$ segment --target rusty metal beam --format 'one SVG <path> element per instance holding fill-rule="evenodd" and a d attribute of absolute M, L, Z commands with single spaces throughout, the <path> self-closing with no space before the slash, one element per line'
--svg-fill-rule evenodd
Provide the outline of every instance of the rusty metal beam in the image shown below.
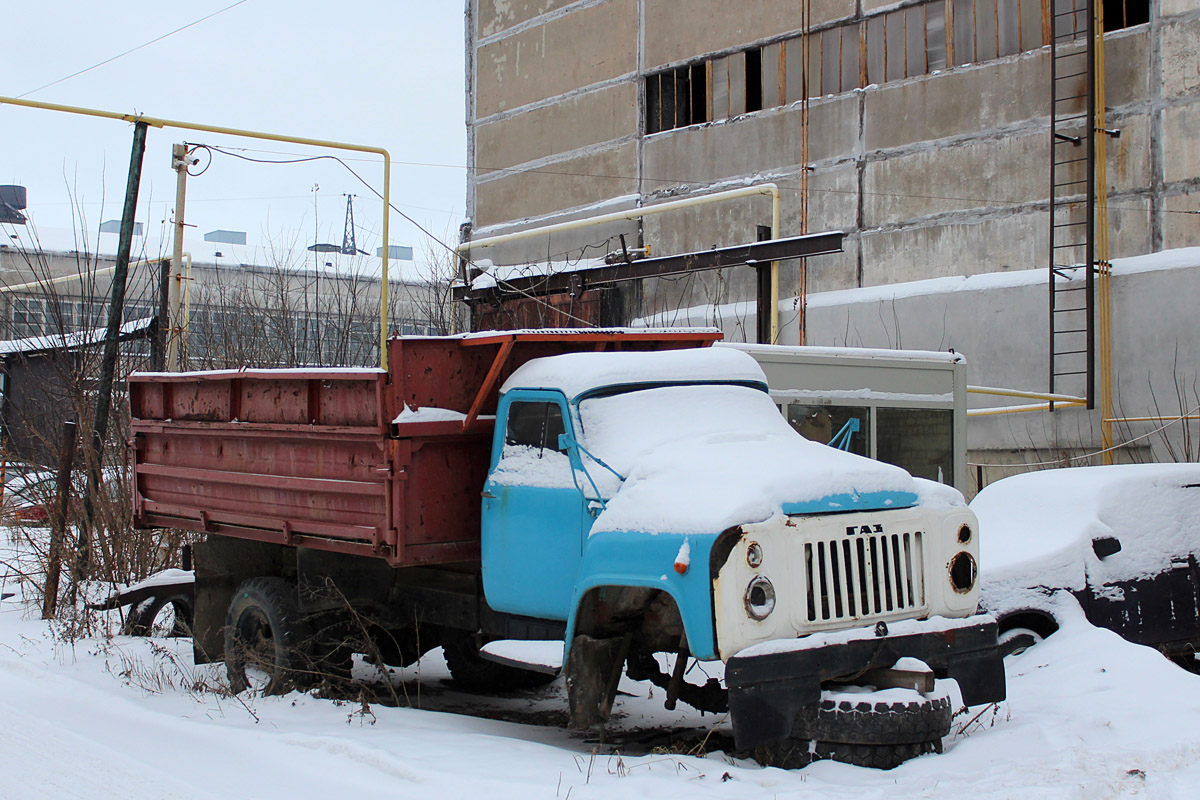
<path fill-rule="evenodd" d="M 475 292 L 466 291 L 464 295 L 467 300 L 513 296 L 541 296 L 566 293 L 579 293 L 588 288 L 648 278 L 665 277 L 700 271 L 747 265 L 756 265 L 841 252 L 843 233 L 838 231 L 764 241 L 684 254 L 642 259 L 629 262 L 545 275 L 530 276 L 498 281 L 497 287 Z"/>

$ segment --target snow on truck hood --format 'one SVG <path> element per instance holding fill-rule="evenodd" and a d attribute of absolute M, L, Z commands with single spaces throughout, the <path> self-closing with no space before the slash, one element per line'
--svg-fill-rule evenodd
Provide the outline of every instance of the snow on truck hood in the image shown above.
<path fill-rule="evenodd" d="M 1045 470 L 1008 477 L 984 488 L 969 505 L 978 517 L 981 531 L 980 556 L 988 581 L 1078 590 L 1089 573 L 1095 583 L 1151 576 L 1170 567 L 1172 557 L 1200 553 L 1200 464 L 1138 464 Z M 1092 539 L 1115 536 L 1123 546 L 1121 551 L 1101 561 L 1092 551 Z"/>

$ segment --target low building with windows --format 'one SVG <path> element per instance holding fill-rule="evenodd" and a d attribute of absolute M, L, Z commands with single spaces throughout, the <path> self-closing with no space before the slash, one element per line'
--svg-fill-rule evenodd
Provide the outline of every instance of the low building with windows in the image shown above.
<path fill-rule="evenodd" d="M 190 264 L 182 282 L 183 320 L 186 363 L 189 368 L 323 366 L 370 366 L 378 363 L 380 324 L 380 279 L 369 262 L 350 268 L 317 271 L 309 267 L 216 262 Z M 62 336 L 106 326 L 115 258 L 86 252 L 32 251 L 0 245 L 0 340 Z M 395 280 L 389 282 L 389 328 L 396 334 L 436 335 L 450 332 L 443 289 L 427 284 Z M 156 317 L 166 304 L 164 260 L 140 260 L 130 264 L 123 314 L 125 320 Z M 148 340 L 143 355 L 150 356 Z"/>

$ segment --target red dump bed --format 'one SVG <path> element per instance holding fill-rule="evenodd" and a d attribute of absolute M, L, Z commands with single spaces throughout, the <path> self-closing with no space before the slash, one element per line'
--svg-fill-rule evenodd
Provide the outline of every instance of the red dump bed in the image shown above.
<path fill-rule="evenodd" d="M 479 557 L 479 497 L 489 462 L 492 425 L 500 385 L 516 368 L 532 358 L 587 350 L 704 347 L 721 337 L 712 330 L 591 330 L 502 332 L 438 338 L 397 338 L 389 341 L 389 372 L 367 369 L 260 370 L 135 374 L 129 380 L 134 480 L 134 517 L 137 528 L 170 527 L 382 558 L 396 566 L 474 561 Z M 464 419 L 429 422 L 393 422 L 406 408 L 436 407 L 461 413 Z"/>

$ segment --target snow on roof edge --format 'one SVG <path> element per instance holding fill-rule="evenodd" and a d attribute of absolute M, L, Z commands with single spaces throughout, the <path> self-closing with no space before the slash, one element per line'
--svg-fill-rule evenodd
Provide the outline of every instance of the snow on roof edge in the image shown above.
<path fill-rule="evenodd" d="M 103 327 L 83 331 L 54 335 L 48 335 L 0 341 L 0 356 L 22 354 L 27 355 L 56 350 L 70 350 L 102 343 L 108 328 Z M 119 329 L 119 337 L 129 336 L 149 328 L 154 321 L 152 316 L 124 322 Z"/>

